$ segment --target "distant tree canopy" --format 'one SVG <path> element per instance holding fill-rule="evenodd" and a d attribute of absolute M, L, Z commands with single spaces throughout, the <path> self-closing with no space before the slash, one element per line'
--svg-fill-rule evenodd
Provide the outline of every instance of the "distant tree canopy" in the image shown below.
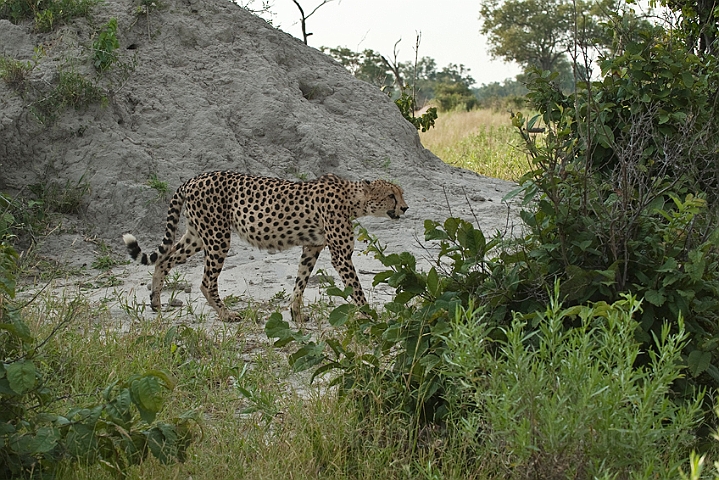
<path fill-rule="evenodd" d="M 575 46 L 589 45 L 599 49 L 609 48 L 613 39 L 607 36 L 601 22 L 618 9 L 613 0 L 586 1 L 582 0 L 482 0 L 480 8 L 481 32 L 488 36 L 490 54 L 506 61 L 515 61 L 527 69 L 534 68 L 561 73 L 559 78 L 572 79 L 573 75 L 569 54 Z"/>
<path fill-rule="evenodd" d="M 450 110 L 458 108 L 470 109 L 474 107 L 477 101 L 471 89 L 475 82 L 464 65 L 451 64 L 438 70 L 435 60 L 429 57 L 423 57 L 416 62 L 393 62 L 374 50 L 366 49 L 361 52 L 355 52 L 345 47 L 329 48 L 323 47 L 322 51 L 327 53 L 351 72 L 354 76 L 378 87 L 392 98 L 397 99 L 404 93 L 413 93 L 418 107 L 426 105 L 430 100 L 434 100 L 440 110 Z"/>

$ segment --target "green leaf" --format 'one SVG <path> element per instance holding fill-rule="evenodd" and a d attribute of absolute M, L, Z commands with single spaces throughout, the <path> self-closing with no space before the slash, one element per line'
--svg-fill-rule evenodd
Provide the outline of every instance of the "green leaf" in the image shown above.
<path fill-rule="evenodd" d="M 282 315 L 278 312 L 273 312 L 270 316 L 265 326 L 265 332 L 268 338 L 283 338 L 290 331 L 289 327 L 289 323 L 283 320 Z"/>
<path fill-rule="evenodd" d="M 18 394 L 23 394 L 31 389 L 35 386 L 36 378 L 36 369 L 32 361 L 24 359 L 5 365 L 6 375 L 11 389 Z"/>
<path fill-rule="evenodd" d="M 300 372 L 308 369 L 320 363 L 324 358 L 324 352 L 325 344 L 323 343 L 317 344 L 311 343 L 304 346 L 289 357 L 289 362 L 295 372 Z"/>
<path fill-rule="evenodd" d="M 437 297 L 439 290 L 439 278 L 435 267 L 432 267 L 428 273 L 426 283 L 427 281 L 427 290 L 433 297 Z"/>
<path fill-rule="evenodd" d="M 353 304 L 343 304 L 333 309 L 329 316 L 328 320 L 331 325 L 337 327 L 342 325 L 347 322 L 351 313 L 355 307 Z"/>
<path fill-rule="evenodd" d="M 157 414 L 161 409 L 164 403 L 162 398 L 163 386 L 155 375 L 151 374 L 146 374 L 130 381 L 130 391 L 132 400 L 138 409 L 143 420 L 149 424 L 153 422 Z"/>
<path fill-rule="evenodd" d="M 693 350 L 689 355 L 687 361 L 689 369 L 693 376 L 696 376 L 705 371 L 710 365 L 712 356 L 710 352 L 703 351 L 699 350 Z"/>
<path fill-rule="evenodd" d="M 661 306 L 666 302 L 666 298 L 663 294 L 658 291 L 653 289 L 648 289 L 643 297 L 650 303 L 656 306 Z"/>

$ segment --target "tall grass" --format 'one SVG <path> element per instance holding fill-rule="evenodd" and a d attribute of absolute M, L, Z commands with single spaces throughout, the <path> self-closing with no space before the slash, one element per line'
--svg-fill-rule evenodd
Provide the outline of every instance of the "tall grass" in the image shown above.
<path fill-rule="evenodd" d="M 485 176 L 515 181 L 529 169 L 526 156 L 517 148 L 521 140 L 511 125 L 509 112 L 484 109 L 480 110 L 448 112 L 439 116 L 433 129 L 419 134 L 423 145 L 448 164 L 471 170 Z"/>

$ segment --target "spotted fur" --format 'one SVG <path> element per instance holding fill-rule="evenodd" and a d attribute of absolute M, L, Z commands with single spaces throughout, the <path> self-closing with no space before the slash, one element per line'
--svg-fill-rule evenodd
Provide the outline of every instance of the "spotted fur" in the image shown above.
<path fill-rule="evenodd" d="M 252 176 L 230 171 L 218 171 L 198 175 L 181 185 L 172 197 L 167 216 L 165 236 L 156 250 L 149 254 L 143 253 L 134 235 L 125 234 L 123 238 L 131 257 L 145 265 L 155 265 L 151 291 L 151 307 L 157 312 L 161 306 L 160 295 L 165 277 L 174 266 L 186 262 L 188 258 L 201 250 L 206 254 L 201 291 L 223 321 L 238 321 L 237 314 L 228 310 L 219 295 L 217 281 L 230 247 L 231 231 L 235 231 L 243 240 L 260 249 L 279 251 L 295 246 L 303 247 L 290 307 L 293 319 L 301 321 L 302 296 L 320 253 L 326 245 L 330 250 L 332 264 L 346 286 L 352 286 L 352 299 L 359 306 L 367 303 L 351 258 L 354 250 L 352 219 L 367 216 L 389 217 L 397 220 L 408 208 L 400 187 L 384 180 L 352 182 L 329 173 L 313 181 L 293 182 L 276 178 Z M 175 243 L 176 233 L 183 205 L 188 227 L 181 239 Z"/>

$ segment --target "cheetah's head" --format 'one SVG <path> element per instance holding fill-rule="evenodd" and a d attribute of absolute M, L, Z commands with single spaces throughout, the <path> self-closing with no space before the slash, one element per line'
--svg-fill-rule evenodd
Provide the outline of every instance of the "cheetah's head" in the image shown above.
<path fill-rule="evenodd" d="M 406 211 L 409 208 L 403 197 L 403 190 L 398 186 L 392 183 L 382 180 L 377 180 L 370 182 L 365 180 L 365 191 L 367 202 L 367 215 L 382 217 L 386 216 L 393 219 L 399 219 Z"/>

